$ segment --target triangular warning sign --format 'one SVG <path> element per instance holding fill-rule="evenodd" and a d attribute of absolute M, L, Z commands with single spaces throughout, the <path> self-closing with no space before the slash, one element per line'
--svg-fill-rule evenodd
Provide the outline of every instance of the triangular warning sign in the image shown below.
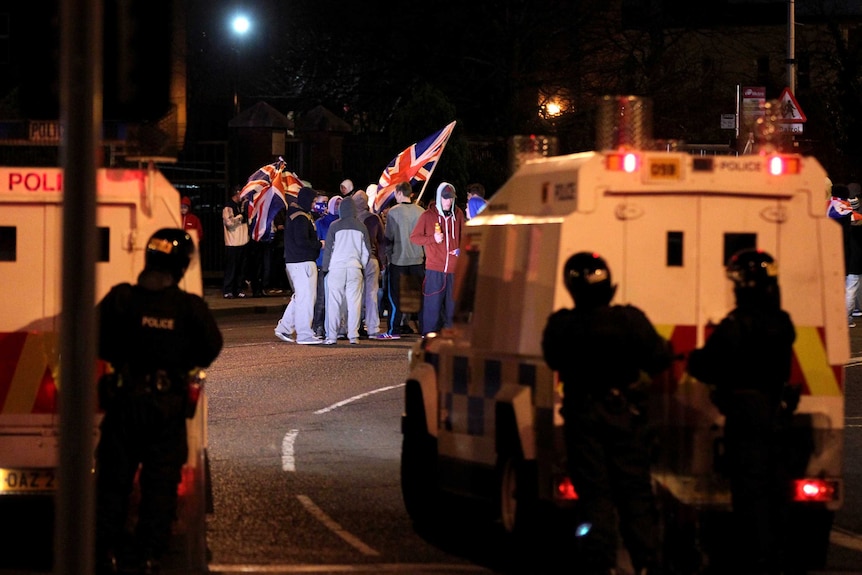
<path fill-rule="evenodd" d="M 779 113 L 781 117 L 780 122 L 785 123 L 804 123 L 807 119 L 804 113 L 789 88 L 785 88 L 782 93 L 779 99 L 780 106 Z"/>

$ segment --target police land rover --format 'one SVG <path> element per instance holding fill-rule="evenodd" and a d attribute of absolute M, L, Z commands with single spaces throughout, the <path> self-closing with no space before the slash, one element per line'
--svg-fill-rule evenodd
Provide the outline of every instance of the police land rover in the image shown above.
<path fill-rule="evenodd" d="M 642 309 L 680 355 L 702 346 L 711 329 L 733 307 L 733 293 L 724 276 L 726 262 L 739 248 L 756 247 L 770 252 L 781 264 L 783 305 L 797 325 L 791 381 L 803 390 L 793 424 L 797 434 L 794 477 L 787 490 L 796 538 L 789 546 L 799 564 L 814 567 L 824 564 L 833 514 L 841 505 L 844 395 L 844 366 L 849 358 L 841 231 L 826 215 L 826 174 L 815 158 L 769 150 L 745 156 L 700 156 L 654 149 L 641 122 L 647 102 L 630 96 L 604 100 L 599 115 L 631 122 L 612 133 L 634 135 L 595 151 L 528 161 L 493 195 L 483 213 L 467 223 L 456 280 L 457 307 L 455 328 L 421 339 L 411 351 L 402 424 L 401 490 L 407 511 L 415 523 L 438 527 L 454 520 L 440 512 L 443 494 L 466 495 L 492 503 L 498 523 L 510 534 L 529 533 L 546 510 L 576 509 L 577 495 L 565 473 L 560 388 L 557 376 L 542 362 L 541 334 L 549 314 L 572 303 L 560 276 L 566 258 L 579 251 L 599 251 L 620 282 L 614 303 L 631 303 Z M 690 378 L 678 361 L 667 384 L 653 390 L 650 411 L 660 449 L 653 467 L 653 483 L 661 504 L 666 555 L 673 572 L 697 572 L 721 546 L 709 539 L 730 509 L 729 486 L 721 471 L 722 416 L 710 401 L 708 387 Z"/>

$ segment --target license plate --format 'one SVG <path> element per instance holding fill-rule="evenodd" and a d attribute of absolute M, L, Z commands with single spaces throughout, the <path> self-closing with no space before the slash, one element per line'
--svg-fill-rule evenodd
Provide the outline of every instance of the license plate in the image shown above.
<path fill-rule="evenodd" d="M 55 472 L 53 469 L 0 469 L 0 494 L 52 492 L 56 491 Z"/>

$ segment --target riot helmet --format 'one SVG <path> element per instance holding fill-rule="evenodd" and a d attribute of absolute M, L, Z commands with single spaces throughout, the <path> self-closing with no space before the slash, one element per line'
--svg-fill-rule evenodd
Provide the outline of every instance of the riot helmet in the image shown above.
<path fill-rule="evenodd" d="M 145 270 L 158 270 L 170 273 L 176 282 L 180 281 L 189 265 L 195 250 L 195 246 L 191 236 L 182 229 L 172 228 L 164 228 L 155 232 L 147 242 L 145 257 Z"/>
<path fill-rule="evenodd" d="M 771 255 L 760 249 L 748 248 L 739 251 L 731 257 L 726 269 L 727 277 L 739 288 L 757 288 L 761 289 L 777 284 L 777 265 Z"/>
<path fill-rule="evenodd" d="M 576 307 L 597 307 L 609 304 L 617 287 L 611 283 L 611 273 L 604 259 L 596 253 L 580 252 L 571 256 L 567 261 L 564 267 L 564 284 L 575 302 Z"/>
<path fill-rule="evenodd" d="M 726 275 L 733 283 L 738 306 L 745 307 L 752 306 L 756 307 L 765 306 L 773 307 L 780 306 L 780 294 L 778 284 L 778 267 L 773 257 L 768 253 L 762 250 L 753 248 L 746 248 L 735 253 L 731 258 L 726 268 Z"/>

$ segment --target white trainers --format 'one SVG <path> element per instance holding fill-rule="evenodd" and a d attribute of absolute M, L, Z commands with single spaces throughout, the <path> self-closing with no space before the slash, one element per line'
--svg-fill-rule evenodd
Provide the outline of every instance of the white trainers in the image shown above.
<path fill-rule="evenodd" d="M 295 342 L 295 339 L 289 335 L 285 333 L 280 332 L 276 330 L 275 332 L 275 336 L 279 339 L 285 342 L 291 342 L 291 343 Z"/>
<path fill-rule="evenodd" d="M 321 343 L 325 345 L 336 345 L 336 340 L 332 339 L 327 339 L 321 342 L 318 339 L 318 343 Z"/>
<path fill-rule="evenodd" d="M 314 337 L 312 337 L 308 339 L 297 340 L 296 344 L 305 345 L 317 345 L 323 343 L 318 339 Z"/>

